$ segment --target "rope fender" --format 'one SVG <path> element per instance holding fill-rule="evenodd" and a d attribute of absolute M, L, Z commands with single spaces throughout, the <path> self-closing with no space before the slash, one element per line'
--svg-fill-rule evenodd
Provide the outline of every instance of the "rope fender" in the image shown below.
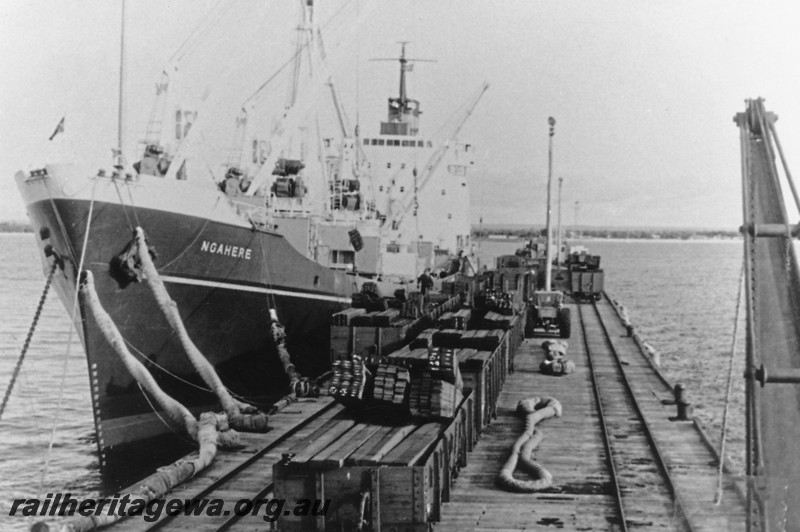
<path fill-rule="evenodd" d="M 184 426 L 187 432 L 197 443 L 199 447 L 197 454 L 162 467 L 141 481 L 126 494 L 131 502 L 130 508 L 138 508 L 137 513 L 122 513 L 85 516 L 72 516 L 62 520 L 37 522 L 31 527 L 32 532 L 86 532 L 118 522 L 131 515 L 142 515 L 146 506 L 150 501 L 164 497 L 176 486 L 193 477 L 212 463 L 219 448 L 230 449 L 240 448 L 238 433 L 230 428 L 226 413 L 203 412 L 197 421 L 187 408 L 163 391 L 143 364 L 130 353 L 118 329 L 99 301 L 91 271 L 85 271 L 80 289 L 84 295 L 88 309 L 95 319 L 99 328 L 111 347 L 143 390 L 150 394 L 172 420 Z"/>
<path fill-rule="evenodd" d="M 544 419 L 562 416 L 562 406 L 558 400 L 550 397 L 534 397 L 520 401 L 517 406 L 517 413 L 525 416 L 525 429 L 522 435 L 515 441 L 509 457 L 497 477 L 497 483 L 499 487 L 518 492 L 532 492 L 548 488 L 552 483 L 552 474 L 530 457 L 543 439 L 543 433 L 535 428 L 537 423 Z M 531 476 L 534 480 L 517 480 L 513 475 L 518 466 L 522 470 Z"/>
<path fill-rule="evenodd" d="M 165 317 L 180 341 L 189 360 L 208 387 L 214 391 L 228 416 L 229 423 L 233 428 L 248 432 L 266 432 L 268 428 L 268 416 L 253 406 L 237 400 L 231 396 L 213 367 L 190 338 L 178 310 L 177 305 L 171 298 L 159 275 L 148 251 L 143 230 L 138 226 L 135 231 L 135 238 L 137 245 L 137 252 L 145 279 Z"/>

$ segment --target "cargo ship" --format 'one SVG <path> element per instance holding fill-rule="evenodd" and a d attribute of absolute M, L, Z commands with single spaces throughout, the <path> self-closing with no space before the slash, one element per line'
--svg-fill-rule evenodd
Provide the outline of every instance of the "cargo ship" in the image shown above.
<path fill-rule="evenodd" d="M 144 363 L 162 389 L 195 413 L 211 409 L 218 401 L 183 354 L 181 345 L 142 279 L 141 270 L 132 250 L 136 228 L 142 229 L 158 270 L 193 342 L 207 358 L 233 396 L 264 408 L 291 391 L 270 325 L 275 322 L 285 329 L 285 344 L 300 375 L 313 378 L 331 367 L 329 328 L 330 315 L 349 306 L 366 284 L 370 291 L 402 296 L 425 269 L 449 265 L 470 249 L 469 192 L 466 176 L 472 161 L 473 146 L 458 141 L 457 135 L 470 113 L 464 112 L 445 138 L 425 137 L 419 123 L 420 102 L 409 97 L 405 78 L 414 60 L 405 56 L 406 42 L 395 61 L 400 67 L 400 95 L 388 99 L 388 115 L 377 133 L 363 136 L 348 123 L 324 59 L 314 65 L 318 74 L 304 87 L 292 76 L 291 99 L 279 122 L 265 126 L 269 131 L 299 129 L 309 105 L 335 112 L 339 120 L 336 134 L 307 139 L 298 146 L 255 129 L 239 131 L 239 156 L 224 163 L 212 182 L 205 171 L 193 171 L 192 156 L 203 117 L 202 111 L 173 113 L 176 122 L 155 132 L 150 126 L 140 159 L 129 165 L 123 152 L 123 107 L 120 103 L 120 133 L 113 167 L 94 172 L 78 165 L 51 164 L 15 174 L 47 269 L 55 268 L 54 287 L 80 335 L 88 363 L 100 459 L 148 439 L 182 431 L 163 417 L 116 357 L 76 289 L 82 271 L 92 271 L 99 298 L 131 351 Z M 301 2 L 300 27 L 306 29 L 296 43 L 295 58 L 320 43 L 312 2 Z M 433 188 L 448 196 L 448 209 L 439 209 Z M 484 85 L 469 103 L 469 112 L 486 89 Z M 252 144 L 252 160 L 242 154 Z"/>

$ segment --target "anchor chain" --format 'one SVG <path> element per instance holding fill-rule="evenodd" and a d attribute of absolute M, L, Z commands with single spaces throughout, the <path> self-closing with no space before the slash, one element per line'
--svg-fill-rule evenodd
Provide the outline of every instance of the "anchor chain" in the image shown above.
<path fill-rule="evenodd" d="M 8 386 L 0 406 L 0 419 L 1 419 L 11 394 L 12 390 L 20 372 L 21 368 L 42 311 L 56 270 L 60 261 L 55 260 L 51 267 L 33 319 L 29 329 L 19 357 L 13 372 Z"/>

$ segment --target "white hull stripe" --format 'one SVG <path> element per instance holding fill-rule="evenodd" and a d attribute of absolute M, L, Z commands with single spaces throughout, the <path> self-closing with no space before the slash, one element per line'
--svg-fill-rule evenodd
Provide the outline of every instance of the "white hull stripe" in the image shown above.
<path fill-rule="evenodd" d="M 181 284 L 220 288 L 248 292 L 268 294 L 309 299 L 329 301 L 341 303 L 350 303 L 350 298 L 318 294 L 314 294 L 275 289 L 219 282 L 162 275 L 161 278 L 166 282 Z"/>

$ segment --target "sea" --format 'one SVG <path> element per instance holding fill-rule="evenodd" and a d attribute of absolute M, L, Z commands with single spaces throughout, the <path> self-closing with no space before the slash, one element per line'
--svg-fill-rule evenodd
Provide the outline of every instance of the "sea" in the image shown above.
<path fill-rule="evenodd" d="M 740 240 L 577 240 L 569 242 L 586 247 L 591 254 L 600 255 L 607 293 L 622 304 L 640 335 L 660 353 L 662 369 L 671 382 L 685 384 L 696 414 L 713 440 L 719 442 L 726 402 L 730 405 L 725 453 L 739 472 L 743 470 L 744 420 L 743 382 L 744 336 L 744 308 L 740 314 L 736 346 L 734 340 L 743 246 Z M 68 491 L 75 497 L 93 497 L 110 494 L 117 488 L 100 471 L 93 425 L 87 366 L 80 342 L 60 301 L 52 291 L 44 306 L 0 426 L 0 529 L 25 529 L 31 523 L 7 517 L 13 498 L 43 497 L 49 492 Z M 38 254 L 34 234 L 0 234 L 0 393 L 5 392 L 34 317 L 45 282 L 45 271 Z M 486 240 L 475 245 L 481 264 L 491 265 L 495 256 L 514 252 L 523 242 L 509 239 Z M 728 395 L 728 374 L 733 363 L 733 387 Z"/>

